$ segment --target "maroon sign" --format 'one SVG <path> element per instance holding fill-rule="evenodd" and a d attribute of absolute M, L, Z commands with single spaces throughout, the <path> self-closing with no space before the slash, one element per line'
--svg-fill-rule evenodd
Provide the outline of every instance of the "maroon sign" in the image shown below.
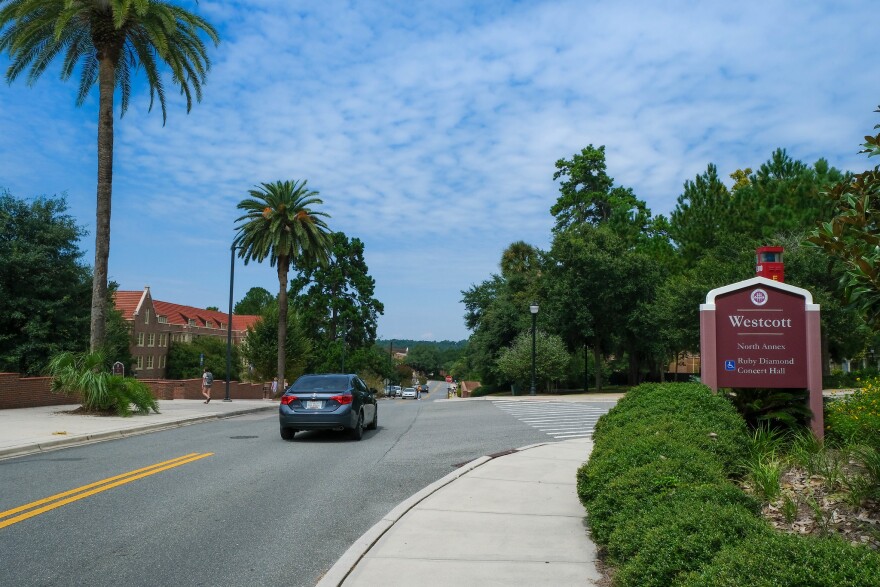
<path fill-rule="evenodd" d="M 715 300 L 716 339 L 717 383 L 718 387 L 769 388 L 808 388 L 806 319 L 805 315 L 806 301 L 804 297 L 791 292 L 763 285 L 757 285 L 717 296 Z"/>

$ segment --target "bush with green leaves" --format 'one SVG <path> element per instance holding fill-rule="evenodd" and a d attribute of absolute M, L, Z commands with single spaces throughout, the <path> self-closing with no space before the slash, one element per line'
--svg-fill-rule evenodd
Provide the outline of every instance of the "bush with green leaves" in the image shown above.
<path fill-rule="evenodd" d="M 616 587 L 644 587 L 685 585 L 689 587 L 831 585 L 865 586 L 876 585 L 880 556 L 867 548 L 851 546 L 841 541 L 778 535 L 760 516 L 760 503 L 730 481 L 744 470 L 743 463 L 764 462 L 787 445 L 798 446 L 803 459 L 813 462 L 817 444 L 814 439 L 781 433 L 767 426 L 756 431 L 750 438 L 743 420 L 726 398 L 699 384 L 645 384 L 634 389 L 597 424 L 591 458 L 577 473 L 577 493 L 587 509 L 592 536 L 599 545 L 607 548 L 608 561 L 618 567 L 613 579 Z"/>
<path fill-rule="evenodd" d="M 652 529 L 674 523 L 684 510 L 691 511 L 695 509 L 705 512 L 736 510 L 757 520 L 756 515 L 760 510 L 760 503 L 732 484 L 726 482 L 685 488 L 666 494 L 654 501 L 644 504 L 643 508 L 618 524 L 610 535 L 607 546 L 610 560 L 617 564 L 626 563 L 643 550 L 648 542 L 648 532 Z"/>
<path fill-rule="evenodd" d="M 693 446 L 717 457 L 726 472 L 734 472 L 749 442 L 744 421 L 724 397 L 713 393 L 708 387 L 698 383 L 673 383 L 669 384 L 644 384 L 630 390 L 611 411 L 601 417 L 595 426 L 594 437 L 595 445 L 593 456 L 601 455 L 606 451 L 619 454 L 622 445 L 631 443 L 637 439 L 647 439 L 651 442 L 667 441 Z"/>
<path fill-rule="evenodd" d="M 53 378 L 51 388 L 53 392 L 79 396 L 82 406 L 85 410 L 99 412 L 114 411 L 121 416 L 131 416 L 133 412 L 146 414 L 152 411 L 158 413 L 158 403 L 147 385 L 135 379 L 114 375 L 106 370 L 104 356 L 101 352 L 81 353 L 62 352 L 50 358 L 48 369 L 49 375 Z"/>
<path fill-rule="evenodd" d="M 670 497 L 679 491 L 704 485 L 717 485 L 724 480 L 720 465 L 697 451 L 691 451 L 689 458 L 658 459 L 647 464 L 628 470 L 613 478 L 601 489 L 583 501 L 587 509 L 593 538 L 600 544 L 607 544 L 611 532 L 623 521 Z M 578 488 L 580 493 L 582 486 L 579 478 Z M 586 474 L 589 481 L 589 469 Z"/>
<path fill-rule="evenodd" d="M 721 550 L 711 563 L 687 577 L 679 584 L 685 587 L 797 587 L 813 586 L 842 587 L 877 587 L 880 576 L 880 555 L 864 546 L 854 547 L 837 538 L 826 538 L 820 539 L 770 532 L 755 535 Z"/>
<path fill-rule="evenodd" d="M 829 439 L 849 443 L 860 443 L 880 448 L 880 378 L 876 377 L 857 381 L 859 386 L 853 393 L 833 400 L 828 403 L 825 410 L 826 433 Z"/>
<path fill-rule="evenodd" d="M 676 584 L 687 573 L 698 570 L 710 562 L 723 547 L 736 544 L 745 539 L 771 532 L 768 524 L 756 516 L 754 512 L 740 505 L 717 503 L 713 498 L 692 500 L 686 493 L 684 499 L 675 499 L 668 503 L 662 503 L 635 519 L 641 527 L 641 536 L 632 531 L 634 524 L 629 524 L 630 532 L 622 532 L 614 536 L 609 546 L 613 544 L 617 553 L 622 552 L 623 538 L 630 538 L 631 557 L 624 560 L 615 576 L 615 582 L 620 587 L 665 587 Z"/>

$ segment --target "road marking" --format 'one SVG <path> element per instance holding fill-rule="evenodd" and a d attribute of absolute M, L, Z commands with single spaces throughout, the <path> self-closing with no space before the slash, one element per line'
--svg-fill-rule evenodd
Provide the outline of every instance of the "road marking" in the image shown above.
<path fill-rule="evenodd" d="M 0 513 L 0 529 L 73 502 L 124 484 L 213 455 L 215 453 L 191 453 L 180 457 L 162 462 L 99 481 L 26 504 Z M 20 512 L 25 512 L 10 518 L 9 517 Z"/>
<path fill-rule="evenodd" d="M 524 423 L 554 438 L 561 439 L 591 437 L 595 424 L 599 417 L 610 409 L 613 405 L 601 406 L 579 402 L 530 401 L 502 400 L 493 400 L 494 405 Z"/>

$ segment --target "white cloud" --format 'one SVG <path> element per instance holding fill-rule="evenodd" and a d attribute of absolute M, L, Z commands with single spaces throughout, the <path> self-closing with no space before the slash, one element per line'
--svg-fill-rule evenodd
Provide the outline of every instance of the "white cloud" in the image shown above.
<path fill-rule="evenodd" d="M 654 213 L 670 213 L 684 182 L 716 162 L 723 177 L 739 167 L 758 167 L 777 146 L 809 164 L 821 156 L 843 169 L 865 169 L 866 161 L 856 153 L 861 137 L 876 121 L 872 110 L 880 100 L 880 79 L 875 75 L 876 52 L 856 32 L 874 17 L 873 4 L 866 1 L 797 3 L 617 2 L 392 2 L 292 4 L 264 1 L 202 2 L 194 8 L 217 26 L 224 41 L 215 51 L 203 102 L 187 116 L 181 98 L 171 90 L 167 126 L 157 111 L 147 114 L 148 95 L 141 87 L 117 129 L 111 274 L 132 290 L 152 281 L 155 297 L 195 305 L 214 305 L 228 293 L 228 250 L 238 203 L 258 182 L 302 178 L 321 193 L 333 227 L 361 239 L 386 312 L 380 323 L 381 335 L 414 338 L 427 331 L 439 338 L 464 338 L 460 291 L 496 272 L 501 250 L 517 239 L 546 247 L 557 188 L 552 179 L 555 163 L 590 144 L 607 146 L 608 172 L 646 201 Z M 32 90 L 19 83 L 1 89 L 0 134 L 0 183 L 19 195 L 70 190 L 72 207 L 83 224 L 93 224 L 95 139 L 94 104 L 73 108 L 74 85 L 46 78 Z M 274 271 L 267 266 L 243 269 L 236 279 L 237 299 L 253 284 L 276 290 Z"/>

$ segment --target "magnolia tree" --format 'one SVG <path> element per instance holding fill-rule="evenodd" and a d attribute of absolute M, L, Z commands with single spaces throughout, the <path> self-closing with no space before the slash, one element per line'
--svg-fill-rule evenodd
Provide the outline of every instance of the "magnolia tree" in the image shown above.
<path fill-rule="evenodd" d="M 542 383 L 547 384 L 551 381 L 561 379 L 566 376 L 570 358 L 562 339 L 558 336 L 538 331 L 535 337 L 535 372 L 536 384 L 539 388 Z M 506 377 L 517 383 L 525 385 L 531 381 L 532 365 L 532 336 L 529 330 L 518 335 L 511 346 L 502 350 L 497 361 L 498 370 Z"/>

